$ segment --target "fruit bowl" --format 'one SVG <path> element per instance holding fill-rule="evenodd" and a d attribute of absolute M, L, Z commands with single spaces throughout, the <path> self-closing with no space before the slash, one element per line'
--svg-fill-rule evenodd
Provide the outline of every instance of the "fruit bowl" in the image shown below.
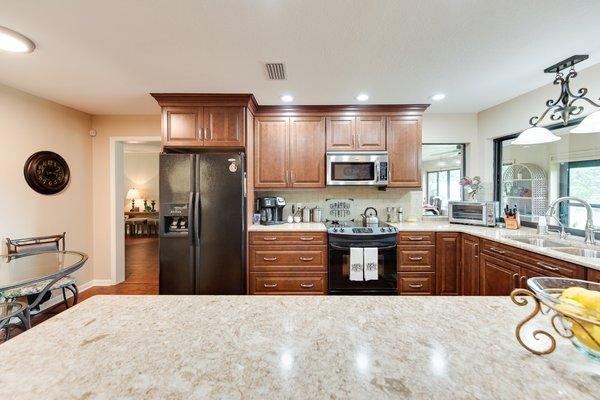
<path fill-rule="evenodd" d="M 542 335 L 549 339 L 550 347 L 544 350 L 533 349 L 524 343 L 521 337 L 521 328 L 539 313 L 550 315 L 550 322 L 557 334 L 564 338 L 570 339 L 574 346 L 590 358 L 600 362 L 600 284 L 587 281 L 565 278 L 537 277 L 528 279 L 527 283 L 531 291 L 524 289 L 516 289 L 511 295 L 512 300 L 518 305 L 523 306 L 529 302 L 522 296 L 531 296 L 535 299 L 534 310 L 517 326 L 516 333 L 518 341 L 527 349 L 535 354 L 547 354 L 553 352 L 556 346 L 555 340 L 549 333 L 539 330 L 533 332 L 534 339 L 539 340 L 538 336 Z M 546 311 L 542 306 L 547 307 Z"/>

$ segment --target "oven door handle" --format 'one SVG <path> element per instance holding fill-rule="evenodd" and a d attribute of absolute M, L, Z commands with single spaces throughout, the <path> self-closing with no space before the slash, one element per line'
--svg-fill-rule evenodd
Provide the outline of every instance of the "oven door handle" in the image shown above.
<path fill-rule="evenodd" d="M 337 246 L 333 244 L 330 244 L 329 246 L 334 249 L 339 250 L 350 250 L 351 247 L 345 247 Z M 391 245 L 393 246 L 388 246 L 382 247 L 372 246 L 380 250 L 389 250 L 394 249 L 398 246 L 394 245 Z M 365 246 L 361 246 L 358 248 L 365 248 Z"/>

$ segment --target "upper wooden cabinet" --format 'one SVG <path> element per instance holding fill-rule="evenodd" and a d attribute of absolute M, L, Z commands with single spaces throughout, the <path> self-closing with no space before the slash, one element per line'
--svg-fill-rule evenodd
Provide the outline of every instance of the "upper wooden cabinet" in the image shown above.
<path fill-rule="evenodd" d="M 163 137 L 163 144 L 170 146 L 194 146 L 202 142 L 203 136 L 203 116 L 201 107 L 164 107 L 162 111 Z"/>
<path fill-rule="evenodd" d="M 364 151 L 384 151 L 386 148 L 386 121 L 384 116 L 360 116 L 356 117 L 348 116 L 333 116 L 327 118 L 327 151 L 351 151 L 355 150 Z"/>
<path fill-rule="evenodd" d="M 421 153 L 422 139 L 421 116 L 393 116 L 387 118 L 387 147 L 389 158 L 389 187 L 413 188 L 417 188 L 421 187 Z"/>
<path fill-rule="evenodd" d="M 215 106 L 213 107 L 204 107 L 203 110 L 204 135 L 203 146 L 212 147 L 243 147 L 245 140 L 245 109 L 242 107 L 221 107 Z"/>
<path fill-rule="evenodd" d="M 257 117 L 255 121 L 254 159 L 255 167 L 255 174 L 254 187 L 259 188 L 280 188 L 284 187 L 297 188 L 320 188 L 325 186 L 325 118 L 321 117 Z"/>

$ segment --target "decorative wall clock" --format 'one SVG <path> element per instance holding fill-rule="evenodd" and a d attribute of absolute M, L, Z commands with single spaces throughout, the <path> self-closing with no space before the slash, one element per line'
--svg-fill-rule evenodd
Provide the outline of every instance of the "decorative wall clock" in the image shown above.
<path fill-rule="evenodd" d="M 67 163 L 59 154 L 49 151 L 41 151 L 35 153 L 29 157 L 24 166 L 24 175 L 25 179 L 31 188 L 37 192 L 42 194 L 49 195 L 58 193 L 65 189 L 69 182 L 70 176 L 70 171 Z"/>

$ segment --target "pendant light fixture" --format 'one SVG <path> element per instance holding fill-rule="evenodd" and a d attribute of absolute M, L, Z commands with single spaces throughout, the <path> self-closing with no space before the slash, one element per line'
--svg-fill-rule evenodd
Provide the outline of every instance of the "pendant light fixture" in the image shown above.
<path fill-rule="evenodd" d="M 35 44 L 28 38 L 21 34 L 6 27 L 0 26 L 0 50 L 16 53 L 31 53 L 35 48 Z"/>
<path fill-rule="evenodd" d="M 589 90 L 586 88 L 581 88 L 577 90 L 577 95 L 573 93 L 570 87 L 570 80 L 577 77 L 577 73 L 574 68 L 576 64 L 589 58 L 589 55 L 575 55 L 549 67 L 544 70 L 545 73 L 555 73 L 554 84 L 561 86 L 560 95 L 555 100 L 549 99 L 546 103 L 546 110 L 539 116 L 534 116 L 530 118 L 529 123 L 531 126 L 520 134 L 511 144 L 524 145 L 547 143 L 556 141 L 561 139 L 546 128 L 537 126 L 551 111 L 550 121 L 558 121 L 562 120 L 563 125 L 567 126 L 571 117 L 579 115 L 583 112 L 584 107 L 579 105 L 574 105 L 574 102 L 585 101 L 594 106 L 600 108 L 599 104 L 585 96 Z M 600 131 L 600 114 L 597 110 L 584 119 L 581 124 L 570 131 L 573 133 L 591 133 Z M 562 70 L 570 68 L 568 73 L 565 75 Z"/>

